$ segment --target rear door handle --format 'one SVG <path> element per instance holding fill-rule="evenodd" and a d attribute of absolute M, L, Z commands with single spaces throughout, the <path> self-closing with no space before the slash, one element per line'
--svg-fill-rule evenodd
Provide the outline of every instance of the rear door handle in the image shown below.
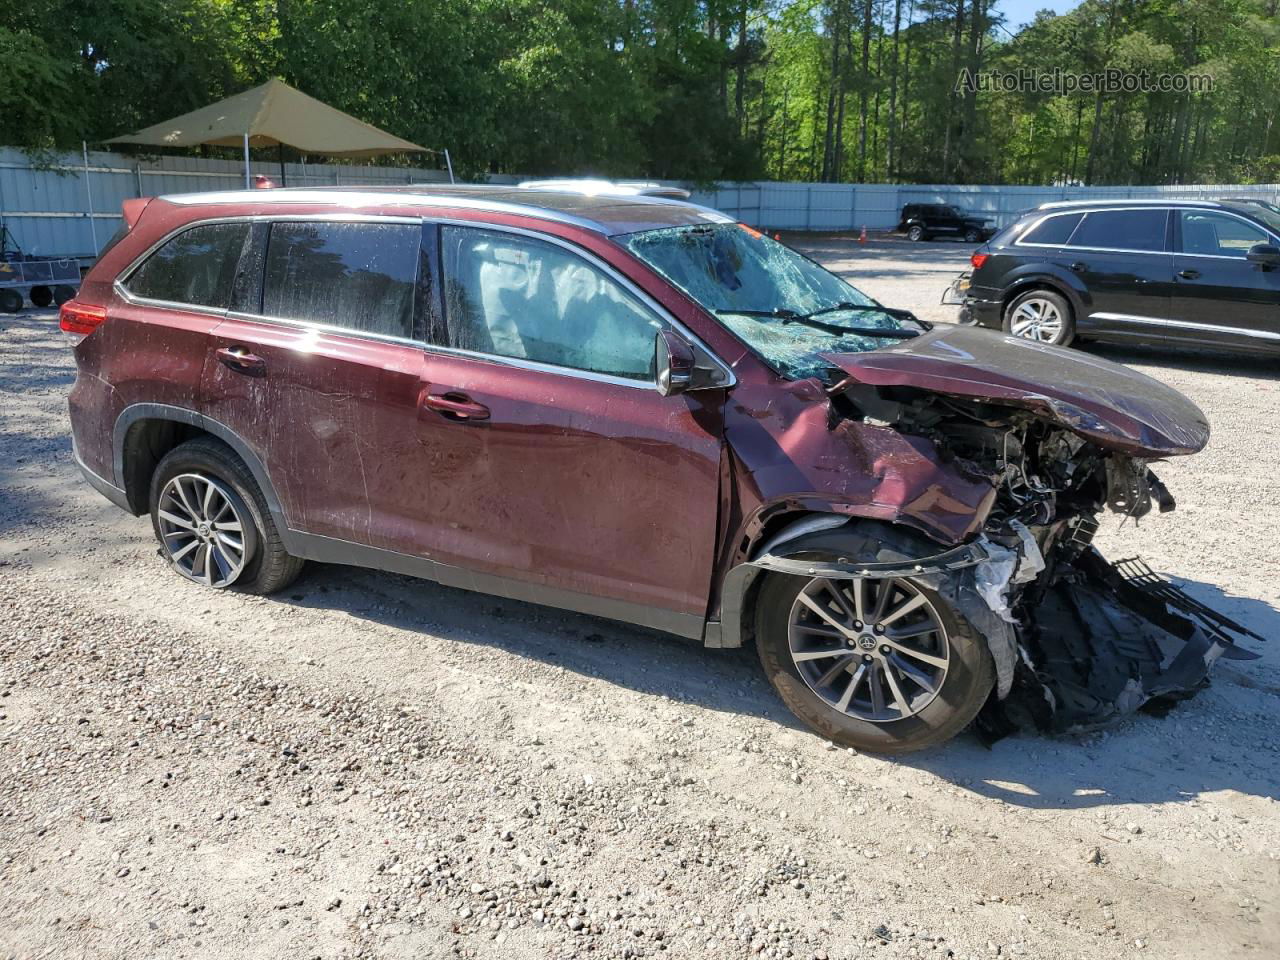
<path fill-rule="evenodd" d="M 266 360 L 250 352 L 244 346 L 220 347 L 215 354 L 219 362 L 236 372 L 251 376 L 265 376 L 267 369 Z"/>
<path fill-rule="evenodd" d="M 467 394 L 456 391 L 448 391 L 440 393 L 428 392 L 422 400 L 422 408 L 437 412 L 447 419 L 457 422 L 483 421 L 489 419 L 490 411 L 488 407 L 472 400 Z"/>
<path fill-rule="evenodd" d="M 1071 270 L 1079 274 L 1085 273 L 1088 269 L 1088 264 L 1083 262 L 1075 262 L 1070 265 Z"/>
<path fill-rule="evenodd" d="M 1178 276 L 1184 279 L 1191 280 L 1198 279 L 1201 275 L 1198 270 L 1191 269 L 1187 269 L 1178 272 Z"/>

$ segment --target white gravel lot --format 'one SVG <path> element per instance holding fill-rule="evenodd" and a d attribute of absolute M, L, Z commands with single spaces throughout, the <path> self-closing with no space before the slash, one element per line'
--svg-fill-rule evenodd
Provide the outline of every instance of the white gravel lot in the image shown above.
<path fill-rule="evenodd" d="M 1162 719 L 1136 717 L 1099 736 L 1053 739 L 1023 733 L 985 749 L 968 735 L 927 754 L 892 761 L 835 749 L 794 724 L 761 677 L 751 652 L 714 652 L 632 627 L 452 590 L 398 576 L 314 564 L 293 589 L 269 600 L 204 590 L 169 573 L 157 557 L 148 521 L 120 513 L 77 478 L 64 411 L 74 363 L 49 311 L 0 317 L 0 955 L 24 958 L 607 957 L 991 958 L 1270 958 L 1280 954 L 1280 484 L 1280 382 L 1275 361 L 1105 351 L 1184 390 L 1207 410 L 1216 429 L 1208 451 L 1160 470 L 1180 504 L 1176 514 L 1105 529 L 1101 545 L 1113 556 L 1135 553 L 1273 639 L 1260 662 L 1221 664 L 1211 688 Z M 942 321 L 953 315 L 935 300 L 969 253 L 962 244 L 854 243 L 821 238 L 802 244 L 878 298 Z"/>

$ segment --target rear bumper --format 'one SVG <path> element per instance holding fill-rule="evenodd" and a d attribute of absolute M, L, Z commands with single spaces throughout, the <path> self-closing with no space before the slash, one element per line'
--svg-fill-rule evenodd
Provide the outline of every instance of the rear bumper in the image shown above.
<path fill-rule="evenodd" d="M 130 506 L 126 492 L 97 474 L 82 461 L 73 438 L 73 458 L 83 477 L 92 487 L 118 507 L 132 514 L 133 510 Z"/>
<path fill-rule="evenodd" d="M 996 330 L 1002 329 L 1001 308 L 1000 302 L 968 297 L 963 301 L 959 316 L 959 323 L 974 325 Z"/>

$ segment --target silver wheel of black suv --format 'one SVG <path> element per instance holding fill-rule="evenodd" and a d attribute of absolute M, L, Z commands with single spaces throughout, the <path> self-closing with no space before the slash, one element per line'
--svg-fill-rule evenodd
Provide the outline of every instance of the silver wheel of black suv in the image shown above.
<path fill-rule="evenodd" d="M 906 753 L 939 744 L 959 733 L 979 712 L 994 685 L 994 666 L 985 641 L 939 593 L 910 578 L 833 580 L 773 574 L 762 587 L 756 606 L 756 644 L 767 677 L 787 705 L 810 729 L 839 744 L 882 753 Z"/>
<path fill-rule="evenodd" d="M 164 557 L 180 575 L 210 588 L 232 588 L 263 595 L 284 588 L 298 576 L 304 561 L 287 553 L 260 489 L 245 463 L 225 443 L 206 435 L 170 449 L 157 466 L 151 482 L 150 501 L 153 527 Z"/>

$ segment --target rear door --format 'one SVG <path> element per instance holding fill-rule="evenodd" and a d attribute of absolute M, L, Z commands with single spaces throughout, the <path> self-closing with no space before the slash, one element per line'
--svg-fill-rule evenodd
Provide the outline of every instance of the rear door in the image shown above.
<path fill-rule="evenodd" d="M 1083 335 L 1146 339 L 1165 336 L 1169 316 L 1173 274 L 1173 259 L 1168 240 L 1168 212 L 1165 208 L 1134 208 L 1087 211 L 1064 246 L 1057 253 L 1055 262 L 1079 276 L 1091 297 L 1083 316 L 1076 318 L 1077 330 Z"/>
<path fill-rule="evenodd" d="M 724 389 L 664 397 L 656 389 L 653 370 L 654 334 L 675 321 L 606 262 L 556 238 L 497 228 L 444 225 L 441 240 L 445 325 L 429 363 L 419 436 L 430 456 L 420 480 L 432 494 L 425 505 L 428 542 L 442 560 L 489 575 L 539 586 L 550 604 L 585 608 L 562 595 L 591 596 L 607 601 L 593 611 L 688 633 L 698 631 L 707 606 L 718 521 Z"/>
<path fill-rule="evenodd" d="M 424 360 L 421 332 L 426 319 L 417 281 L 425 256 L 421 219 L 375 218 L 353 220 L 285 219 L 255 225 L 255 268 L 236 308 L 213 332 L 205 373 L 208 414 L 245 440 L 265 466 L 291 529 L 370 546 L 397 549 L 414 540 L 418 506 L 425 497 L 417 464 L 424 455 L 415 430 Z"/>
<path fill-rule="evenodd" d="M 1186 341 L 1208 345 L 1253 346 L 1280 349 L 1280 269 L 1254 264 L 1246 259 L 1249 248 L 1258 243 L 1278 243 L 1263 227 L 1228 212 L 1206 209 L 1187 208 L 1175 211 L 1177 247 L 1171 335 Z"/>

